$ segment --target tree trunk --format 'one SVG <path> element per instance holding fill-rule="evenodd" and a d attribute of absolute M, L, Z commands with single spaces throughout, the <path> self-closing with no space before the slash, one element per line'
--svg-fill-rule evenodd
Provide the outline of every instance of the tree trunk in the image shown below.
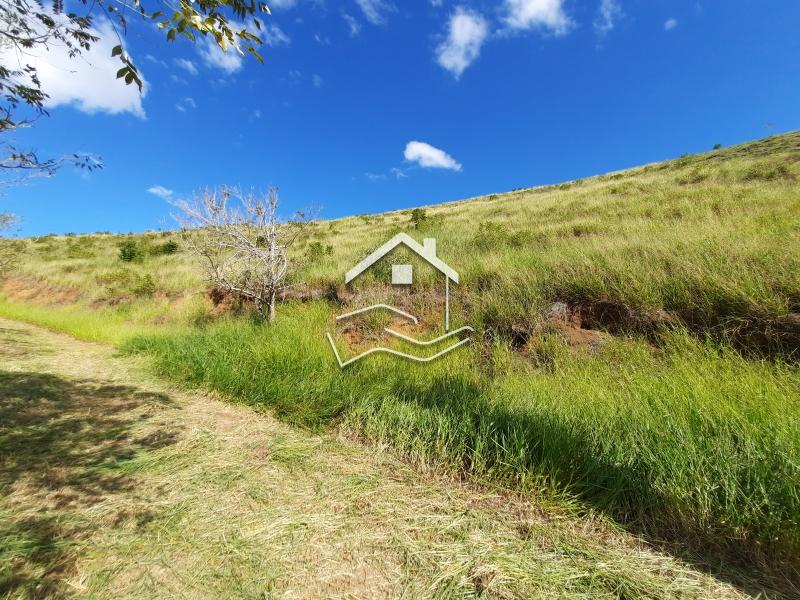
<path fill-rule="evenodd" d="M 276 302 L 277 290 L 272 288 L 269 293 L 269 313 L 268 318 L 269 322 L 274 322 L 275 318 L 276 308 Z"/>

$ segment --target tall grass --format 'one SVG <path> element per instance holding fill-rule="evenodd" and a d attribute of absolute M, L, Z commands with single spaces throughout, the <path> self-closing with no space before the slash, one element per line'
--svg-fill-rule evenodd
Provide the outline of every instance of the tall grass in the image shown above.
<path fill-rule="evenodd" d="M 378 357 L 340 372 L 322 336 L 329 310 L 323 304 L 289 309 L 275 327 L 264 327 L 244 322 L 229 322 L 181 336 L 137 338 L 127 349 L 151 353 L 161 374 L 216 389 L 234 398 L 267 407 L 289 421 L 317 428 L 338 421 L 371 439 L 389 443 L 415 462 L 449 467 L 472 477 L 487 477 L 525 488 L 578 499 L 654 535 L 690 536 L 694 544 L 728 546 L 745 553 L 797 556 L 800 551 L 800 464 L 800 375 L 796 368 L 775 362 L 749 361 L 723 346 L 699 341 L 680 330 L 668 334 L 659 353 L 637 338 L 616 339 L 599 356 L 574 355 L 557 337 L 546 338 L 539 346 L 538 369 L 497 343 L 492 350 L 496 376 L 484 375 L 480 363 L 488 359 L 478 348 L 457 352 L 430 366 L 421 366 Z"/>
<path fill-rule="evenodd" d="M 31 306 L 13 298 L 0 303 L 0 314 L 47 325 L 84 338 L 126 343 L 131 351 L 151 352 L 161 373 L 264 407 L 291 422 L 321 428 L 336 422 L 376 441 L 389 443 L 412 460 L 569 498 L 600 509 L 655 536 L 681 537 L 696 545 L 723 546 L 751 555 L 800 556 L 800 477 L 799 384 L 800 314 L 800 131 L 723 150 L 583 180 L 489 196 L 426 208 L 427 219 L 417 225 L 408 210 L 315 223 L 307 229 L 295 251 L 310 259 L 297 278 L 309 287 L 341 288 L 343 273 L 394 232 L 407 231 L 417 238 L 436 236 L 440 257 L 460 273 L 462 284 L 451 289 L 455 319 L 475 326 L 481 340 L 425 368 L 375 356 L 341 373 L 323 337 L 330 308 L 322 303 L 279 307 L 278 322 L 269 328 L 232 316 L 213 322 L 199 266 L 186 251 L 168 255 L 142 254 L 142 260 L 121 264 L 118 245 L 125 238 L 151 248 L 174 235 L 56 237 L 27 241 L 20 278 L 79 290 L 80 298 L 69 307 Z M 535 332 L 553 302 L 617 304 L 643 314 L 667 313 L 672 332 L 659 331 L 656 348 L 639 336 L 652 333 L 621 327 L 597 355 L 575 354 L 557 337 L 538 334 L 525 357 L 508 349 L 514 331 Z M 361 301 L 378 292 L 369 274 L 350 289 Z M 415 281 L 431 292 L 439 283 L 423 270 Z"/>
<path fill-rule="evenodd" d="M 426 208 L 428 218 L 417 228 L 407 211 L 318 222 L 307 229 L 295 250 L 307 263 L 296 278 L 313 287 L 342 287 L 343 273 L 391 235 L 403 230 L 418 238 L 436 236 L 441 257 L 461 274 L 464 284 L 451 293 L 472 296 L 465 304 L 477 308 L 478 320 L 485 304 L 491 308 L 492 317 L 503 324 L 533 320 L 547 303 L 557 300 L 611 300 L 638 307 L 670 310 L 695 329 L 721 328 L 731 320 L 746 319 L 764 324 L 800 310 L 800 229 L 796 226 L 800 207 L 800 133 L 796 132 L 732 148 L 555 186 L 539 187 Z M 132 236 L 78 236 L 27 240 L 20 274 L 55 285 L 78 289 L 85 304 L 113 301 L 140 302 L 132 291 L 111 284 L 128 272 L 132 281 L 149 276 L 161 294 L 175 295 L 204 288 L 201 266 L 183 247 L 175 234 L 147 234 Z M 181 250 L 168 256 L 143 253 L 140 262 L 120 262 L 118 244 L 127 239 L 149 249 L 175 237 Z M 176 319 L 167 305 L 161 314 L 167 322 Z M 331 248 L 331 254 L 311 251 L 318 247 Z M 369 286 L 368 277 L 360 285 Z"/>

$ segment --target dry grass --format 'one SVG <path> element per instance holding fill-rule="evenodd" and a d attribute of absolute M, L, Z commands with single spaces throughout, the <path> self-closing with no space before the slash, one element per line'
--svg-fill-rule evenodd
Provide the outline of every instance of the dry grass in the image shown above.
<path fill-rule="evenodd" d="M 80 596 L 94 598 L 254 597 L 313 598 L 572 597 L 613 598 L 658 597 L 737 598 L 747 594 L 653 549 L 597 516 L 579 517 L 562 507 L 548 506 L 431 475 L 422 476 L 379 448 L 365 448 L 346 439 L 294 430 L 247 407 L 226 404 L 208 396 L 177 391 L 147 377 L 138 362 L 113 356 L 108 348 L 0 320 L 0 410 L 3 414 L 0 436 L 0 597 Z"/>
<path fill-rule="evenodd" d="M 452 472 L 496 482 L 535 482 L 591 514 L 599 509 L 652 539 L 668 539 L 680 552 L 703 552 L 707 562 L 726 566 L 730 575 L 766 580 L 797 595 L 799 437 L 796 400 L 800 381 L 800 131 L 731 148 L 554 186 L 538 187 L 427 208 L 427 219 L 416 229 L 409 210 L 316 223 L 298 251 L 316 256 L 301 277 L 321 301 L 280 307 L 276 328 L 251 325 L 245 312 L 212 311 L 199 270 L 181 246 L 177 254 L 158 254 L 159 245 L 175 237 L 172 232 L 131 236 L 59 236 L 19 241 L 25 247 L 17 276 L 6 283 L 0 315 L 152 353 L 161 372 L 176 379 L 212 388 L 242 402 L 271 407 L 277 417 L 317 426 L 342 426 L 432 468 L 453 467 Z M 376 278 L 369 273 L 350 290 L 342 290 L 341 273 L 388 236 L 404 229 L 417 238 L 437 237 L 441 257 L 461 273 L 462 284 L 452 290 L 456 324 L 470 323 L 482 341 L 428 369 L 401 368 L 387 378 L 379 357 L 344 376 L 336 369 L 322 334 L 334 310 L 341 308 L 318 292 L 335 288 L 356 303 L 377 293 Z M 653 569 L 630 561 L 630 538 L 611 549 L 592 541 L 592 534 L 565 537 L 569 557 L 542 546 L 549 560 L 508 545 L 525 562 L 520 575 L 505 558 L 460 562 L 475 555 L 471 546 L 462 546 L 454 563 L 416 561 L 422 551 L 400 545 L 407 553 L 395 558 L 412 581 L 426 581 L 423 595 L 448 595 L 470 589 L 458 582 L 472 578 L 519 594 L 664 595 Z M 542 325 L 555 302 L 581 312 L 581 324 L 591 328 L 597 352 L 573 353 L 562 331 L 549 331 Z M 247 476 L 228 474 L 247 454 L 252 435 L 244 428 L 230 458 L 210 441 L 195 439 L 198 455 L 180 469 L 232 459 L 218 468 L 237 483 Z M 317 463 L 337 473 L 327 442 L 291 442 L 269 460 L 296 469 L 301 462 Z M 414 296 L 414 312 L 424 318 L 440 314 L 434 280 L 419 272 L 422 293 Z M 294 572 L 281 568 L 282 555 L 259 554 L 279 595 Z M 118 243 L 134 241 L 141 254 L 132 263 L 120 259 Z M 166 465 L 180 442 L 144 454 L 156 457 Z M 179 549 L 189 542 L 167 528 L 159 534 Z M 301 539 L 306 525 L 288 522 L 290 540 Z M 193 476 L 210 490 L 217 483 L 206 470 Z M 426 564 L 454 575 L 432 580 Z M 157 477 L 158 468 L 143 467 L 136 477 Z M 93 388 L 65 386 L 71 394 L 90 394 Z M 174 519 L 199 539 L 180 512 Z M 505 530 L 481 529 L 505 541 Z M 486 573 L 504 563 L 501 578 Z M 732 575 L 732 562 L 746 574 Z"/>

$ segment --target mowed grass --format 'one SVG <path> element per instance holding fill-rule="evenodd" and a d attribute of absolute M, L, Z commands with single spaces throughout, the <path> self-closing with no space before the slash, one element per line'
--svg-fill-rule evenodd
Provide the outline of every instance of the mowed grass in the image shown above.
<path fill-rule="evenodd" d="M 600 509 L 653 539 L 667 539 L 710 557 L 734 558 L 754 569 L 796 579 L 800 546 L 800 454 L 797 314 L 800 308 L 800 133 L 795 132 L 735 147 L 564 184 L 493 195 L 425 208 L 427 218 L 415 228 L 409 210 L 313 223 L 295 252 L 309 263 L 297 277 L 303 288 L 342 288 L 343 273 L 391 234 L 405 230 L 418 239 L 436 236 L 440 257 L 461 273 L 462 285 L 452 288 L 455 325 L 468 323 L 479 329 L 474 345 L 425 368 L 376 357 L 341 374 L 323 337 L 330 316 L 341 308 L 318 302 L 281 306 L 276 326 L 255 324 L 246 316 L 216 317 L 199 295 L 205 288 L 201 272 L 186 252 L 120 263 L 116 244 L 128 236 L 73 236 L 28 240 L 19 275 L 44 284 L 77 290 L 79 296 L 70 306 L 35 307 L 10 296 L 0 311 L 82 334 L 78 314 L 98 327 L 89 337 L 121 342 L 137 331 L 147 334 L 127 343 L 128 349 L 152 354 L 161 373 L 255 404 L 270 406 L 281 418 L 315 428 L 338 424 L 379 443 L 388 443 L 412 461 L 559 497 L 581 506 Z M 577 308 L 602 304 L 645 317 L 590 324 L 612 333 L 595 353 L 580 352 L 540 325 L 555 301 Z M 168 232 L 131 236 L 145 247 L 178 237 Z M 376 278 L 369 275 L 352 287 L 357 299 L 370 298 Z M 422 270 L 419 286 L 435 295 L 441 282 Z M 419 294 L 420 310 L 431 318 L 433 309 Z"/>
<path fill-rule="evenodd" d="M 222 403 L 211 396 L 176 391 L 143 374 L 139 362 L 115 357 L 111 348 L 77 341 L 22 324 L 0 321 L 0 597 L 7 598 L 416 598 L 745 598 L 747 593 L 684 562 L 650 548 L 597 513 L 582 516 L 558 506 L 444 478 L 423 476 L 389 453 L 331 436 L 293 429 L 249 408 Z"/>
<path fill-rule="evenodd" d="M 129 344 L 129 349 L 153 355 L 159 373 L 198 386 L 210 387 L 242 401 L 269 407 L 285 421 L 318 428 L 335 421 L 376 443 L 391 445 L 413 462 L 426 467 L 447 467 L 466 477 L 499 481 L 520 489 L 599 509 L 655 539 L 679 539 L 694 550 L 731 555 L 767 566 L 781 556 L 792 564 L 800 551 L 798 484 L 800 480 L 800 375 L 795 367 L 775 362 L 747 360 L 729 348 L 710 341 L 701 342 L 683 330 L 669 333 L 657 352 L 644 341 L 632 338 L 612 340 L 599 355 L 575 354 L 556 335 L 542 340 L 537 366 L 498 343 L 493 350 L 494 375 L 482 373 L 483 350 L 476 347 L 455 352 L 434 365 L 422 366 L 377 357 L 340 372 L 322 338 L 329 309 L 321 305 L 288 308 L 273 328 L 233 321 L 183 336 L 141 338 Z"/>

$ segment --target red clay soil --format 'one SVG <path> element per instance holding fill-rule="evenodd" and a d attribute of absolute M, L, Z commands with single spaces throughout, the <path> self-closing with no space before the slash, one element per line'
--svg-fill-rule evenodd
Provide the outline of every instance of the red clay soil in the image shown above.
<path fill-rule="evenodd" d="M 14 276 L 8 278 L 3 282 L 2 291 L 8 300 L 14 302 L 22 302 L 37 305 L 62 305 L 71 304 L 77 301 L 81 295 L 80 291 L 75 288 L 51 285 L 32 276 Z"/>

